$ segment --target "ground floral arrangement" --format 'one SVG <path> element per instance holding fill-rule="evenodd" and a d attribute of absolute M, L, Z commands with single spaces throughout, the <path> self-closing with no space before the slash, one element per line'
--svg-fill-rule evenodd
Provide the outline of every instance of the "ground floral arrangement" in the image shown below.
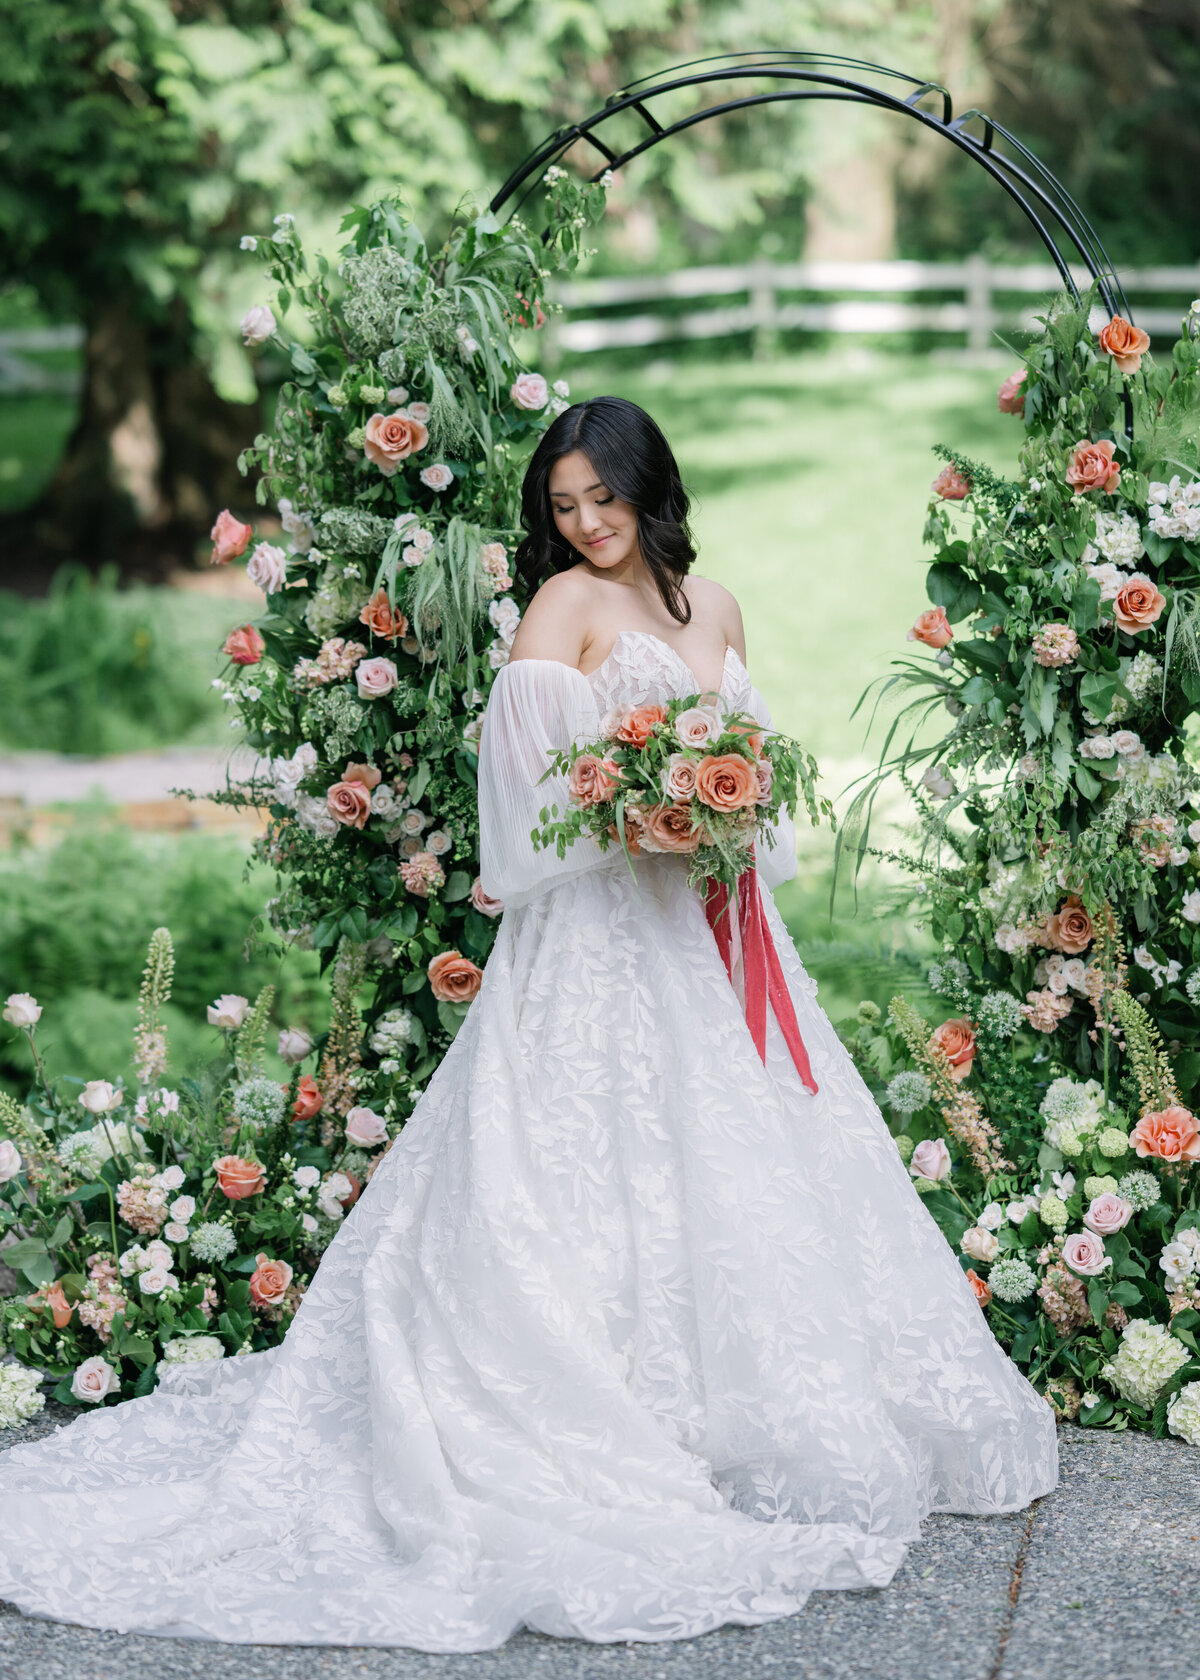
<path fill-rule="evenodd" d="M 1194 304 L 1170 358 L 1154 363 L 1146 334 L 1118 317 L 1092 332 L 1096 290 L 1079 304 L 1063 298 L 998 395 L 1001 410 L 1025 421 L 1018 477 L 1014 483 L 946 448 L 925 532 L 936 553 L 926 581 L 930 602 L 908 634 L 934 657 L 904 661 L 883 687 L 902 696 L 877 772 L 859 792 L 841 839 L 900 865 L 914 883 L 910 903 L 945 954 L 928 979 L 954 1012 L 935 1028 L 901 995 L 886 1014 L 867 1002 L 843 1034 L 894 1123 L 898 1144 L 1000 1339 L 1061 1416 L 1108 1428 L 1149 1428 L 1200 1444 L 1200 782 L 1184 748 L 1200 702 L 1200 308 Z M 901 778 L 919 813 L 914 847 L 883 854 L 867 844 L 870 803 L 886 776 Z M 932 746 L 929 725 L 944 709 L 955 722 Z"/>
<path fill-rule="evenodd" d="M 232 993 L 216 999 L 206 1012 L 216 1040 L 212 1062 L 173 1088 L 163 1083 L 169 1053 L 162 1018 L 173 980 L 173 949 L 169 931 L 160 927 L 151 938 L 132 1049 L 138 1084 L 130 1091 L 104 1080 L 46 1079 L 37 1041 L 42 1008 L 30 994 L 12 994 L 3 1006 L 3 1019 L 28 1039 L 38 1077 L 25 1107 L 0 1093 L 0 1264 L 10 1269 L 9 1286 L 0 1297 L 0 1428 L 21 1424 L 44 1405 L 43 1378 L 50 1377 L 56 1400 L 84 1406 L 150 1392 L 166 1365 L 224 1358 L 271 1346 L 282 1339 L 324 1250 L 400 1128 L 363 1103 L 331 1122 L 315 1079 L 303 1070 L 316 1051 L 310 1034 L 293 1026 L 278 1029 L 277 1048 L 292 1077 L 283 1085 L 263 1072 L 274 990 L 268 986 L 254 1001 Z M 348 1028 L 335 1016 L 332 1033 Z"/>

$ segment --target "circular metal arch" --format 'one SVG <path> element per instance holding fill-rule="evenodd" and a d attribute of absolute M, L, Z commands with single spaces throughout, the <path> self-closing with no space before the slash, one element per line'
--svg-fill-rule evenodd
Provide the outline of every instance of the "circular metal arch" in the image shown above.
<path fill-rule="evenodd" d="M 516 213 L 535 189 L 545 169 L 580 140 L 594 148 L 603 160 L 593 179 L 628 162 L 687 129 L 732 111 L 781 102 L 816 100 L 864 104 L 903 115 L 936 132 L 971 157 L 1017 202 L 1047 249 L 1067 289 L 1076 300 L 1081 296 L 1070 266 L 1078 261 L 1096 281 L 1108 311 L 1132 319 L 1124 292 L 1099 237 L 1067 190 L 1022 142 L 989 116 L 973 108 L 954 116 L 952 96 L 943 86 L 865 61 L 838 56 L 787 51 L 763 51 L 700 59 L 668 69 L 615 92 L 589 117 L 553 132 L 516 168 L 491 201 L 491 211 Z M 684 89 L 712 87 L 730 94 L 678 118 L 660 121 L 653 107 Z M 619 149 L 615 141 L 619 118 L 631 111 L 646 129 L 634 143 Z M 997 150 L 998 138 L 1009 150 Z"/>

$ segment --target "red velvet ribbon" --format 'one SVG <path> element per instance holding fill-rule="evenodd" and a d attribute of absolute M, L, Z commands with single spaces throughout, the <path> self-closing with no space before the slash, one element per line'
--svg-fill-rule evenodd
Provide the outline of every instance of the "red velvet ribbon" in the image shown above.
<path fill-rule="evenodd" d="M 766 1008 L 769 1000 L 802 1082 L 815 1095 L 818 1089 L 802 1039 L 790 993 L 770 931 L 765 918 L 754 864 L 738 877 L 737 912 L 742 951 L 746 1020 L 761 1059 L 766 1062 Z M 705 912 L 732 984 L 734 964 L 730 923 L 729 892 L 725 884 L 710 876 L 706 878 Z"/>

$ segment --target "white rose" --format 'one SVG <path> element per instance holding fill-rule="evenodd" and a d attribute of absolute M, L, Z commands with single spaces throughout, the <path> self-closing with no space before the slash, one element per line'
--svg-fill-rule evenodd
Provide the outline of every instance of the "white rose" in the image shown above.
<path fill-rule="evenodd" d="M 329 812 L 326 800 L 307 794 L 301 794 L 296 797 L 295 808 L 299 824 L 309 832 L 321 838 L 332 839 L 338 835 L 339 825 L 336 818 Z"/>
<path fill-rule="evenodd" d="M 436 539 L 433 532 L 421 526 L 414 534 L 411 540 L 413 546 L 423 553 L 428 553 L 433 547 Z"/>
<path fill-rule="evenodd" d="M 1142 746 L 1141 740 L 1135 732 L 1126 729 L 1114 732 L 1110 738 L 1115 751 L 1123 756 L 1130 756 L 1136 754 Z"/>
<path fill-rule="evenodd" d="M 999 1252 L 999 1243 L 992 1231 L 976 1225 L 965 1232 L 959 1244 L 963 1253 L 980 1262 L 992 1262 Z"/>
<path fill-rule="evenodd" d="M 275 593 L 285 585 L 287 574 L 287 555 L 282 549 L 267 543 L 259 543 L 254 550 L 247 565 L 247 578 L 267 594 Z"/>
<path fill-rule="evenodd" d="M 144 1269 L 149 1264 L 145 1249 L 140 1244 L 133 1244 L 121 1254 L 118 1262 L 119 1270 L 122 1276 L 128 1277 Z"/>
<path fill-rule="evenodd" d="M 29 1030 L 35 1026 L 42 1012 L 42 1008 L 30 993 L 13 993 L 8 996 L 3 1011 L 3 1019 L 20 1029 Z"/>
<path fill-rule="evenodd" d="M 22 1169 L 22 1159 L 15 1145 L 9 1140 L 0 1140 L 0 1183 L 7 1183 L 19 1174 Z"/>
<path fill-rule="evenodd" d="M 1184 895 L 1181 908 L 1181 913 L 1184 919 L 1193 924 L 1200 923 L 1200 890 L 1195 890 Z"/>
<path fill-rule="evenodd" d="M 391 404 L 402 405 L 408 400 L 408 388 L 398 385 L 388 389 L 386 395 L 387 401 Z"/>
<path fill-rule="evenodd" d="M 978 1216 L 977 1225 L 988 1231 L 996 1231 L 1005 1221 L 1005 1211 L 998 1202 L 991 1202 Z"/>
<path fill-rule="evenodd" d="M 119 1391 L 120 1381 L 117 1371 L 101 1356 L 95 1355 L 83 1361 L 77 1368 L 72 1378 L 71 1393 L 78 1400 L 91 1404 L 98 1404 L 111 1394 Z"/>
<path fill-rule="evenodd" d="M 1030 1197 L 1010 1201 L 1007 1205 L 1006 1212 L 1008 1220 L 1015 1225 L 1020 1225 L 1029 1212 L 1036 1210 L 1037 1204 L 1036 1200 Z"/>
<path fill-rule="evenodd" d="M 430 820 L 429 816 L 418 807 L 413 806 L 406 810 L 400 820 L 399 826 L 403 833 L 410 835 L 420 835 Z"/>
<path fill-rule="evenodd" d="M 207 1007 L 207 1019 L 209 1024 L 225 1030 L 237 1030 L 243 1025 L 250 1008 L 249 1000 L 245 997 L 235 994 L 223 994 Z"/>
<path fill-rule="evenodd" d="M 395 689 L 399 680 L 396 666 L 391 659 L 381 656 L 362 661 L 357 667 L 355 673 L 359 697 L 365 699 L 376 699 L 385 697 Z"/>
<path fill-rule="evenodd" d="M 1159 1265 L 1166 1274 L 1169 1281 L 1177 1283 L 1184 1282 L 1195 1273 L 1195 1257 L 1190 1249 L 1180 1242 L 1174 1241 L 1165 1246 L 1160 1256 Z"/>
<path fill-rule="evenodd" d="M 244 344 L 248 347 L 254 347 L 263 343 L 275 333 L 277 326 L 276 320 L 270 308 L 264 305 L 252 307 L 243 317 L 240 326 Z"/>
<path fill-rule="evenodd" d="M 345 1211 L 337 1200 L 330 1196 L 323 1194 L 318 1200 L 318 1206 L 323 1214 L 331 1220 L 338 1220 L 343 1217 Z"/>
<path fill-rule="evenodd" d="M 170 1269 L 174 1263 L 174 1258 L 170 1248 L 161 1238 L 155 1238 L 145 1246 L 145 1257 L 150 1266 Z"/>
<path fill-rule="evenodd" d="M 449 467 L 443 463 L 436 463 L 423 468 L 419 474 L 420 481 L 429 488 L 437 492 L 442 492 L 448 489 L 453 483 L 453 473 Z"/>
<path fill-rule="evenodd" d="M 301 1217 L 301 1221 L 302 1229 L 309 1235 L 316 1233 L 319 1228 L 318 1222 L 314 1216 L 306 1212 Z"/>
<path fill-rule="evenodd" d="M 355 1106 L 347 1111 L 345 1122 L 345 1135 L 349 1142 L 365 1147 L 373 1147 L 385 1141 L 387 1137 L 386 1121 L 367 1106 Z M 349 1193 L 349 1184 L 345 1193 Z"/>
<path fill-rule="evenodd" d="M 676 736 L 684 747 L 700 747 L 721 733 L 722 721 L 721 715 L 714 707 L 701 705 L 689 708 L 677 715 L 674 725 Z"/>
<path fill-rule="evenodd" d="M 550 394 L 546 379 L 541 374 L 528 372 L 519 376 L 510 388 L 510 396 L 515 406 L 527 411 L 536 411 L 545 408 Z"/>
<path fill-rule="evenodd" d="M 90 1114 L 101 1115 L 120 1107 L 123 1100 L 123 1093 L 108 1081 L 88 1081 L 78 1101 Z"/>
<path fill-rule="evenodd" d="M 307 1031 L 299 1028 L 290 1027 L 281 1030 L 278 1037 L 278 1054 L 282 1060 L 290 1065 L 296 1065 L 305 1059 L 313 1048 L 313 1039 Z"/>
<path fill-rule="evenodd" d="M 185 1175 L 182 1168 L 176 1164 L 172 1164 L 160 1172 L 157 1176 L 157 1182 L 167 1191 L 177 1190 L 183 1185 Z"/>
<path fill-rule="evenodd" d="M 142 1294 L 157 1295 L 177 1282 L 172 1272 L 164 1266 L 151 1266 L 139 1274 L 138 1282 Z"/>
<path fill-rule="evenodd" d="M 949 799 L 956 791 L 955 783 L 946 775 L 944 766 L 929 766 L 923 773 L 921 780 L 924 787 L 937 799 Z"/>
<path fill-rule="evenodd" d="M 189 1226 L 185 1223 L 172 1221 L 163 1226 L 163 1235 L 170 1242 L 178 1244 L 188 1241 L 190 1235 Z"/>
<path fill-rule="evenodd" d="M 1200 845 L 1200 820 L 1196 820 L 1189 824 L 1186 831 L 1189 838 L 1194 844 Z"/>
<path fill-rule="evenodd" d="M 279 510 L 282 525 L 289 535 L 293 551 L 299 553 L 307 553 L 312 547 L 315 537 L 315 533 L 305 514 L 295 509 L 290 501 L 285 498 L 279 501 Z"/>
<path fill-rule="evenodd" d="M 169 1211 L 173 1220 L 185 1224 L 194 1216 L 196 1205 L 194 1197 L 187 1195 L 179 1197 L 171 1203 Z"/>
<path fill-rule="evenodd" d="M 453 843 L 450 836 L 444 830 L 431 830 L 426 837 L 426 849 L 437 855 L 442 855 L 450 849 Z"/>
<path fill-rule="evenodd" d="M 320 1170 L 314 1165 L 304 1165 L 295 1169 L 293 1173 L 293 1181 L 299 1189 L 310 1189 L 316 1186 L 320 1181 Z"/>

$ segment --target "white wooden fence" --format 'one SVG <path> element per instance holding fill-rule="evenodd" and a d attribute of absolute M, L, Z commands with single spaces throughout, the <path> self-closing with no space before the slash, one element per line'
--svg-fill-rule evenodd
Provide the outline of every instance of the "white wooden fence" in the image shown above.
<path fill-rule="evenodd" d="M 582 278 L 556 284 L 550 295 L 564 307 L 564 315 L 551 317 L 551 334 L 560 349 L 577 353 L 751 333 L 761 345 L 776 330 L 794 328 L 833 333 L 886 334 L 919 330 L 964 336 L 967 348 L 978 351 L 995 345 L 994 329 L 1034 329 L 1041 301 L 1062 285 L 1056 269 L 1050 263 L 994 264 L 974 255 L 956 263 L 928 263 L 907 261 L 759 263 L 691 268 L 649 277 Z M 1133 269 L 1120 272 L 1136 321 L 1154 337 L 1175 336 L 1188 305 L 1200 291 L 1200 265 Z M 710 300 L 696 310 L 596 315 L 596 309 L 688 299 Z M 961 293 L 955 300 L 915 301 L 921 293 Z M 1178 299 L 1170 308 L 1141 300 L 1166 294 Z M 1074 274 L 1082 291 L 1091 278 L 1081 269 Z M 793 298 L 788 293 L 835 294 L 827 297 Z M 1021 304 L 1022 295 L 1036 297 L 1037 303 Z"/>

